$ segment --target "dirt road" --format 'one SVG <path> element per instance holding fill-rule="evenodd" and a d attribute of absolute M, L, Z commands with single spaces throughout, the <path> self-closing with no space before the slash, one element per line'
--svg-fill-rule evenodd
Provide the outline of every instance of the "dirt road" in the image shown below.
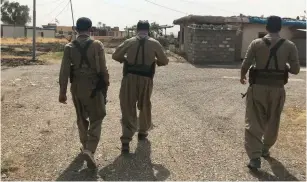
<path fill-rule="evenodd" d="M 118 95 L 122 73 L 122 65 L 115 62 L 107 55 L 111 79 L 110 91 L 108 95 L 110 101 L 107 106 L 107 115 L 103 123 L 103 128 L 101 140 L 96 156 L 99 164 L 99 169 L 97 173 L 85 169 L 78 156 L 80 147 L 75 119 L 75 111 L 70 99 L 67 105 L 58 104 L 58 76 L 59 64 L 21 67 L 2 70 L 1 76 L 2 96 L 1 134 L 2 180 L 153 180 L 302 180 L 306 181 L 305 164 L 306 131 L 305 126 L 305 95 L 306 91 L 305 82 L 305 71 L 291 78 L 287 88 L 287 98 L 280 134 L 278 141 L 272 150 L 272 158 L 267 161 L 263 160 L 263 168 L 261 172 L 252 175 L 245 166 L 248 160 L 243 147 L 245 103 L 240 94 L 246 91 L 246 86 L 240 85 L 238 80 L 239 70 L 233 67 L 223 68 L 216 66 L 197 68 L 187 63 L 179 62 L 173 59 L 167 67 L 158 68 L 155 80 L 152 100 L 153 106 L 153 117 L 154 127 L 149 136 L 149 142 L 142 142 L 138 143 L 135 137 L 132 143 L 132 154 L 128 157 L 120 157 L 120 112 Z"/>

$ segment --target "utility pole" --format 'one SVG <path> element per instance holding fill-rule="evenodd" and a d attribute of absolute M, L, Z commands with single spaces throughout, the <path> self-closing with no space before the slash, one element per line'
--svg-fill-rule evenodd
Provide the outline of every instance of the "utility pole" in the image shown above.
<path fill-rule="evenodd" d="M 74 19 L 73 9 L 72 4 L 72 0 L 70 0 L 71 10 L 72 18 L 73 24 L 73 28 L 75 26 Z"/>
<path fill-rule="evenodd" d="M 35 60 L 36 60 L 36 0 L 33 0 L 33 41 L 32 44 L 33 42 L 32 50 L 33 48 L 32 53 L 32 59 Z"/>
<path fill-rule="evenodd" d="M 76 33 L 74 19 L 73 8 L 72 4 L 72 0 L 70 0 L 71 12 L 73 25 L 72 28 L 72 39 L 70 40 L 75 40 L 76 38 Z"/>

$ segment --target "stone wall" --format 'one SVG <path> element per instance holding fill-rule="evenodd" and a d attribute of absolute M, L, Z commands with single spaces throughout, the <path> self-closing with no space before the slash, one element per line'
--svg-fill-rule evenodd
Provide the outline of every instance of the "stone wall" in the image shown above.
<path fill-rule="evenodd" d="M 235 46 L 237 37 L 236 34 L 236 30 L 218 29 L 197 29 L 189 27 L 187 31 L 185 32 L 186 36 L 185 42 L 186 50 L 188 61 L 194 64 L 213 63 L 221 63 L 221 62 L 225 63 L 234 62 L 235 60 Z"/>

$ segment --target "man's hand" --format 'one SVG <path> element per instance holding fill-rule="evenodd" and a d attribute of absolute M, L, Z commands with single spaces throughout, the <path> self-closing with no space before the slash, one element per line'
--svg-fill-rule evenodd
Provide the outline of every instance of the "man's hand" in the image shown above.
<path fill-rule="evenodd" d="M 68 104 L 67 103 L 66 100 L 67 102 L 67 98 L 66 94 L 60 94 L 59 97 L 59 102 L 64 104 Z"/>
<path fill-rule="evenodd" d="M 243 76 L 241 76 L 240 82 L 242 83 L 240 84 L 244 84 L 243 85 L 247 83 L 247 81 L 246 76 L 241 77 Z"/>

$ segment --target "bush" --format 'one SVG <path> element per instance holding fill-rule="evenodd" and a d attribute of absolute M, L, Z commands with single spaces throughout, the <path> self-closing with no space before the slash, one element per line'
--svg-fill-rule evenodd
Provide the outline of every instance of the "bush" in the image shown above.
<path fill-rule="evenodd" d="M 167 48 L 169 45 L 169 40 L 167 38 L 163 37 L 159 37 L 155 40 L 158 40 L 163 47 Z"/>

